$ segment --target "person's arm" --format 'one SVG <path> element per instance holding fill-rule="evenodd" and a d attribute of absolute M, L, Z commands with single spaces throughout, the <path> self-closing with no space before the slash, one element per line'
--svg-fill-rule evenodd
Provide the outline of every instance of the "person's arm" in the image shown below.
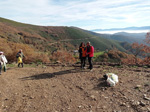
<path fill-rule="evenodd" d="M 92 47 L 91 50 L 92 48 L 91 53 L 94 54 L 94 47 L 92 45 Z"/>
<path fill-rule="evenodd" d="M 7 61 L 6 56 L 4 56 L 5 63 L 8 63 L 8 59 Z"/>
<path fill-rule="evenodd" d="M 1 61 L 3 64 L 4 60 L 1 56 Z"/>
<path fill-rule="evenodd" d="M 82 53 L 82 48 L 79 48 L 78 52 L 79 50 L 79 53 Z"/>
<path fill-rule="evenodd" d="M 25 57 L 25 55 L 23 54 L 24 59 Z"/>
<path fill-rule="evenodd" d="M 94 53 L 94 47 L 92 45 L 90 48 L 90 52 L 88 54 L 90 55 Z"/>
<path fill-rule="evenodd" d="M 19 53 L 17 53 L 16 58 L 20 57 L 19 56 Z"/>
<path fill-rule="evenodd" d="M 87 50 L 87 48 L 85 48 L 85 52 L 86 56 L 88 55 Z"/>
<path fill-rule="evenodd" d="M 20 54 L 22 58 L 25 58 L 24 54 L 22 53 Z"/>

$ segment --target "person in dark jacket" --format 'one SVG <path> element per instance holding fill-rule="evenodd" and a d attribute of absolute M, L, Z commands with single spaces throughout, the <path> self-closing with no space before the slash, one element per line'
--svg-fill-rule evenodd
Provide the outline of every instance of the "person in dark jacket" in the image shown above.
<path fill-rule="evenodd" d="M 19 68 L 21 63 L 22 66 L 22 68 L 24 64 L 23 63 L 23 58 L 25 57 L 22 51 L 22 49 L 20 49 L 16 56 L 16 57 L 18 61 L 18 66 Z"/>
<path fill-rule="evenodd" d="M 79 48 L 79 58 L 81 61 L 81 69 L 84 69 L 86 61 L 86 48 L 84 43 L 82 41 Z"/>
<path fill-rule="evenodd" d="M 92 70 L 93 69 L 92 58 L 94 55 L 94 47 L 89 43 L 91 42 L 87 42 L 87 45 L 86 50 L 88 59 L 89 65 L 88 69 Z"/>

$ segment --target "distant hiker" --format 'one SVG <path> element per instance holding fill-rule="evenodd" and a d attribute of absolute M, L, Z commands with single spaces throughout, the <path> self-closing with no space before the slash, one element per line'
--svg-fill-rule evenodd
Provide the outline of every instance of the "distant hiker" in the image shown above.
<path fill-rule="evenodd" d="M 2 52 L 0 52 L 0 74 L 1 76 L 2 67 L 3 61 L 4 63 L 2 56 Z"/>
<path fill-rule="evenodd" d="M 83 69 L 85 67 L 86 57 L 86 48 L 84 43 L 82 41 L 79 48 L 79 58 L 81 61 L 81 68 Z"/>
<path fill-rule="evenodd" d="M 25 57 L 22 51 L 22 49 L 20 49 L 16 56 L 18 64 L 18 67 L 20 67 L 20 63 L 21 64 L 23 68 L 23 58 Z"/>
<path fill-rule="evenodd" d="M 0 52 L 2 53 L 3 65 L 4 72 L 6 72 L 6 65 L 8 62 L 4 54 L 4 52 Z"/>
<path fill-rule="evenodd" d="M 93 69 L 92 58 L 94 55 L 94 47 L 89 43 L 91 42 L 87 42 L 87 45 L 86 50 L 88 59 L 89 65 L 88 69 L 92 70 Z"/>

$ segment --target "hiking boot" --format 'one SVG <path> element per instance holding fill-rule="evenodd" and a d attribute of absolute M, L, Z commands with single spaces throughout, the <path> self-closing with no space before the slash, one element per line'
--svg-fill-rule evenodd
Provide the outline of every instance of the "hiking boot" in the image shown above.
<path fill-rule="evenodd" d="M 90 72 L 94 71 L 92 70 L 94 69 L 90 69 Z"/>

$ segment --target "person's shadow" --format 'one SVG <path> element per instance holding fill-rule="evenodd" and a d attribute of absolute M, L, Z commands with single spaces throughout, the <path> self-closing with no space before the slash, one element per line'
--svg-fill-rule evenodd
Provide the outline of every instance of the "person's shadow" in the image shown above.
<path fill-rule="evenodd" d="M 69 69 L 71 70 L 58 71 L 60 72 L 47 73 L 39 74 L 27 77 L 24 77 L 20 79 L 23 80 L 38 80 L 43 79 L 52 78 L 56 76 L 57 75 L 63 75 L 71 73 L 76 73 L 83 72 L 87 72 L 87 70 L 73 69 Z"/>

